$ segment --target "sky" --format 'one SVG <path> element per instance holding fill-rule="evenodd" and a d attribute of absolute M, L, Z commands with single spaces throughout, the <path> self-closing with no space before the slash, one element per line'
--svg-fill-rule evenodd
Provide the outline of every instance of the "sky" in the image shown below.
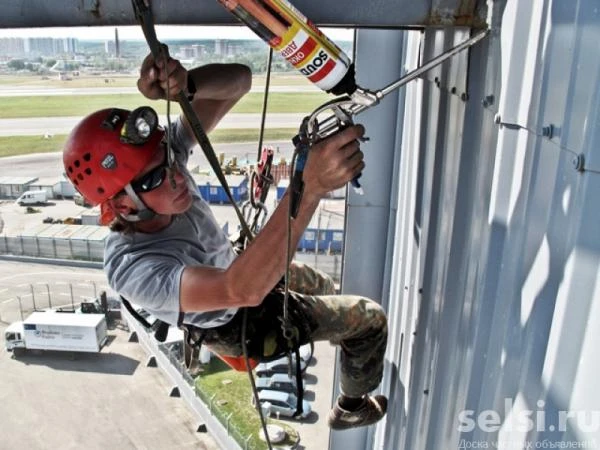
<path fill-rule="evenodd" d="M 158 25 L 156 29 L 158 38 L 164 40 L 171 39 L 259 39 L 252 31 L 243 26 L 188 26 Z M 114 39 L 114 26 L 108 27 L 82 27 L 46 28 L 0 29 L 0 38 L 5 37 L 52 37 L 56 38 L 67 37 L 72 37 L 82 40 L 107 40 Z M 119 38 L 126 40 L 140 40 L 144 39 L 140 26 L 118 26 Z M 352 39 L 352 30 L 346 29 L 321 28 L 324 33 L 334 41 Z"/>

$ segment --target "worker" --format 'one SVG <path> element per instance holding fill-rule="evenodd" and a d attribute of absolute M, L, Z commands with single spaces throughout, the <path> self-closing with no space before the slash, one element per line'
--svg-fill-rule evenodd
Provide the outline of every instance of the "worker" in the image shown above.
<path fill-rule="evenodd" d="M 280 341 L 283 292 L 274 288 L 285 273 L 287 256 L 289 196 L 285 195 L 267 223 L 243 252 L 237 256 L 206 202 L 201 197 L 186 166 L 189 154 L 195 143 L 189 124 L 183 116 L 175 119 L 168 130 L 158 126 L 155 113 L 148 107 L 130 111 L 116 108 L 97 111 L 84 118 L 72 131 L 65 145 L 63 159 L 66 173 L 77 189 L 90 203 L 101 206 L 101 220 L 112 228 L 105 244 L 104 266 L 111 289 L 167 323 L 202 332 L 204 343 L 220 355 L 242 355 L 241 336 L 242 309 L 248 308 L 247 340 L 250 356 L 262 358 L 274 352 L 265 343 L 265 333 Z M 370 395 L 380 384 L 387 338 L 387 321 L 384 311 L 376 302 L 360 296 L 336 295 L 330 278 L 306 266 L 293 263 L 291 272 L 289 311 L 302 344 L 323 339 L 341 346 L 341 369 L 340 394 L 327 419 L 331 429 L 344 429 L 374 424 L 385 415 L 388 400 L 382 395 Z M 148 100 L 173 99 L 183 90 L 206 131 L 211 131 L 251 87 L 251 73 L 248 67 L 238 64 L 209 64 L 187 71 L 176 59 L 166 58 L 157 61 L 149 54 L 141 65 L 138 89 Z M 327 193 L 345 185 L 364 169 L 363 154 L 358 146 L 365 129 L 356 124 L 312 146 L 304 168 L 304 191 L 296 217 L 291 222 L 291 244 L 294 249 L 320 202 Z"/>

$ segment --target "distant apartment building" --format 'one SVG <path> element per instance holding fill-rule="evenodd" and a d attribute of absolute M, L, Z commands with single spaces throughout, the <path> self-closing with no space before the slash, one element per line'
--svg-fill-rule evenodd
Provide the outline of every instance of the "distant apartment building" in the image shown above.
<path fill-rule="evenodd" d="M 25 53 L 29 55 L 43 56 L 46 55 L 53 55 L 57 52 L 55 52 L 54 40 L 51 38 L 25 38 Z"/>
<path fill-rule="evenodd" d="M 105 41 L 104 46 L 105 53 L 109 55 L 116 55 L 116 46 L 115 41 L 109 40 L 110 41 Z"/>
<path fill-rule="evenodd" d="M 243 46 L 240 44 L 227 43 L 229 44 L 225 47 L 227 48 L 226 53 L 227 56 L 234 56 L 243 53 Z"/>
<path fill-rule="evenodd" d="M 180 59 L 189 61 L 193 60 L 197 60 L 203 58 L 206 54 L 206 46 L 199 44 L 191 44 L 193 45 L 183 46 L 179 47 L 178 53 L 177 55 Z"/>
<path fill-rule="evenodd" d="M 25 44 L 23 38 L 0 38 L 0 56 L 16 57 L 21 56 L 25 54 Z"/>
<path fill-rule="evenodd" d="M 78 40 L 74 38 L 57 38 L 41 37 L 37 38 L 32 37 L 28 38 L 0 38 L 0 55 L 12 57 L 26 57 L 53 56 L 65 54 L 75 54 L 78 50 Z"/>
<path fill-rule="evenodd" d="M 241 44 L 220 39 L 216 39 L 214 42 L 215 50 L 215 55 L 227 56 L 231 56 L 242 53 L 245 47 Z"/>
<path fill-rule="evenodd" d="M 206 52 L 206 45 L 195 44 L 191 46 L 193 51 L 193 57 L 197 59 L 202 57 L 205 56 Z"/>
<path fill-rule="evenodd" d="M 192 59 L 196 56 L 194 54 L 194 49 L 191 47 L 181 47 L 180 50 L 180 57 L 183 59 Z"/>
<path fill-rule="evenodd" d="M 74 54 L 78 52 L 78 40 L 74 38 L 64 38 L 60 39 L 54 39 L 55 51 L 56 54 Z"/>
<path fill-rule="evenodd" d="M 220 39 L 216 39 L 214 42 L 215 48 L 215 55 L 225 55 L 226 53 L 226 45 L 227 45 L 226 41 Z"/>

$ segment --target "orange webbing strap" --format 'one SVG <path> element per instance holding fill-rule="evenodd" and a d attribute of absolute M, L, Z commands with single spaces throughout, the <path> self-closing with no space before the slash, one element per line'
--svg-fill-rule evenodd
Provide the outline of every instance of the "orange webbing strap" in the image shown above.
<path fill-rule="evenodd" d="M 218 357 L 234 370 L 238 371 L 247 372 L 248 368 L 246 364 L 244 356 L 233 357 L 233 356 L 222 355 L 215 353 Z M 259 362 L 252 358 L 248 358 L 250 367 L 249 371 L 252 370 L 257 366 Z"/>

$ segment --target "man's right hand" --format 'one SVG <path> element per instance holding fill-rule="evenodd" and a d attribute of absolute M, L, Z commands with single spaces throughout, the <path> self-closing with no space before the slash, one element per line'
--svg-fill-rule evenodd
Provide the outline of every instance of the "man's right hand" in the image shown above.
<path fill-rule="evenodd" d="M 169 99 L 175 100 L 179 92 L 183 90 L 187 87 L 187 71 L 178 60 L 170 58 L 167 54 L 167 60 L 166 69 L 164 59 L 155 60 L 152 54 L 149 54 L 144 60 L 140 69 L 140 77 L 137 83 L 139 91 L 147 98 L 152 100 L 167 99 L 167 86 L 169 89 Z"/>
<path fill-rule="evenodd" d="M 303 176 L 304 186 L 304 195 L 312 194 L 323 198 L 327 193 L 343 186 L 361 173 L 365 166 L 363 153 L 360 149 L 359 139 L 363 137 L 365 131 L 363 125 L 354 125 L 327 138 L 310 148 Z"/>

